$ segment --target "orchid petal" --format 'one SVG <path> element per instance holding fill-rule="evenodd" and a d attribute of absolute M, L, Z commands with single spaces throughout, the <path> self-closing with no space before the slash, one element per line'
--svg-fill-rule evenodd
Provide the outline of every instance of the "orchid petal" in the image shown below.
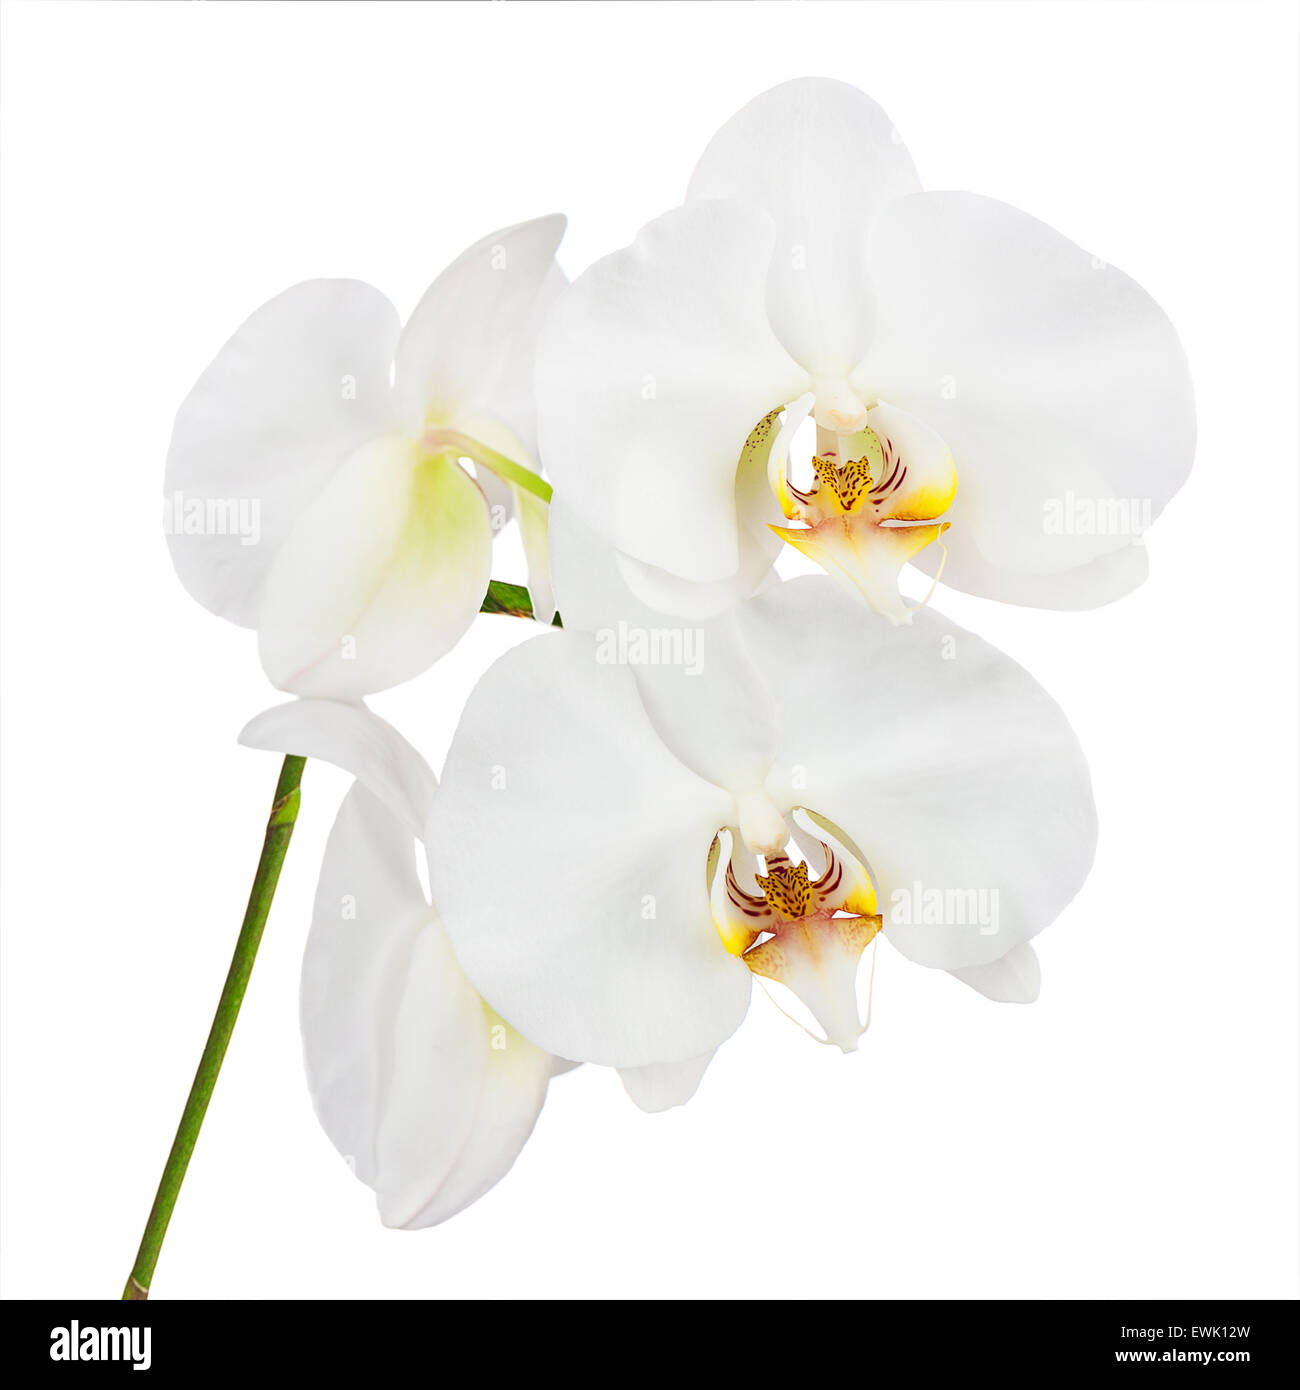
<path fill-rule="evenodd" d="M 526 1140 L 543 1100 L 553 1060 L 487 1012 L 459 966 L 416 878 L 411 835 L 360 783 L 346 797 L 327 845 L 303 969 L 302 1022 L 309 1084 L 322 1126 L 361 1180 L 374 1188 L 384 1224 L 409 1227 L 434 1224 L 467 1205 L 506 1173 Z"/>
<path fill-rule="evenodd" d="M 710 1053 L 681 1062 L 658 1064 L 635 1068 L 624 1068 L 619 1071 L 619 1077 L 627 1093 L 641 1110 L 651 1113 L 658 1113 L 685 1104 L 695 1093 L 714 1054 Z"/>
<path fill-rule="evenodd" d="M 770 929 L 774 916 L 769 907 L 760 906 L 750 884 L 741 885 L 735 871 L 736 862 L 743 852 L 729 827 L 720 828 L 708 856 L 706 871 L 710 889 L 710 905 L 713 921 L 723 946 L 732 956 L 740 956 L 754 943 L 762 932 Z"/>
<path fill-rule="evenodd" d="M 740 1024 L 750 995 L 748 971 L 722 949 L 710 918 L 705 868 L 713 835 L 735 812 L 734 798 L 685 769 L 659 741 L 642 707 L 635 679 L 627 668 L 597 663 L 593 638 L 578 632 L 544 633 L 509 652 L 488 671 L 471 696 L 447 757 L 429 828 L 433 893 L 465 971 L 489 1003 L 533 1041 L 556 1055 L 624 1067 L 688 1060 L 715 1049 Z"/>
<path fill-rule="evenodd" d="M 875 883 L 887 938 L 914 961 L 948 969 L 987 964 L 1048 925 L 1073 897 L 1090 868 L 1096 841 L 1096 820 L 1086 763 L 1064 715 L 1047 694 L 1016 663 L 928 609 L 917 613 L 911 627 L 897 627 L 860 609 L 822 578 L 794 580 L 745 604 L 737 616 L 747 649 L 777 714 L 777 746 L 765 787 L 777 806 L 803 806 L 831 823 L 851 846 L 860 847 Z M 931 914 L 925 893 L 938 892 L 941 908 Z"/>
<path fill-rule="evenodd" d="M 755 98 L 717 132 L 696 168 L 687 194 L 690 199 L 736 199 L 763 207 L 777 226 L 766 293 L 768 315 L 779 339 L 795 359 L 815 376 L 843 377 L 868 350 L 874 311 L 865 250 L 871 227 L 890 199 L 916 192 L 921 187 L 911 159 L 884 111 L 862 92 L 845 83 L 822 78 L 804 78 L 786 82 Z"/>
<path fill-rule="evenodd" d="M 556 492 L 549 507 L 548 526 L 549 569 L 554 599 L 566 629 L 591 631 L 616 625 L 619 620 L 643 624 L 658 619 L 663 615 L 633 592 L 625 581 L 621 557 L 569 504 L 567 491 Z"/>
<path fill-rule="evenodd" d="M 843 591 L 896 624 L 910 621 L 914 608 L 903 601 L 897 586 L 902 566 L 945 534 L 946 523 L 900 527 L 871 527 L 860 530 L 835 519 L 808 528 L 771 528 L 775 534 L 820 566 Z"/>
<path fill-rule="evenodd" d="M 337 765 L 359 780 L 416 838 L 423 837 L 437 780 L 423 757 L 395 728 L 363 705 L 328 700 L 298 699 L 266 710 L 249 722 L 239 736 L 239 743 L 249 747 L 323 760 Z"/>
<path fill-rule="evenodd" d="M 429 421 L 461 429 L 495 448 L 482 417 L 508 428 L 531 457 L 536 455 L 533 380 L 535 343 L 540 324 L 566 282 L 553 257 L 565 230 L 565 217 L 553 214 L 495 232 L 472 245 L 437 278 L 410 316 L 396 349 L 395 387 L 405 427 L 417 437 Z"/>
<path fill-rule="evenodd" d="M 835 863 L 841 871 L 834 902 L 825 905 L 859 916 L 875 916 L 878 912 L 878 901 L 875 886 L 864 866 L 862 851 L 855 846 L 845 844 L 823 817 L 809 812 L 806 808 L 796 807 L 792 813 L 794 839 L 808 859 L 817 878 L 821 879 Z"/>
<path fill-rule="evenodd" d="M 389 1109 L 390 1123 L 380 1132 L 384 1155 L 409 1154 L 412 1175 L 402 1200 L 391 1195 L 387 1214 L 381 1198 L 381 1213 L 387 1224 L 419 1229 L 441 1223 L 479 1198 L 506 1174 L 531 1134 L 554 1072 L 554 1058 L 535 1046 L 486 1008 L 460 971 L 444 935 L 436 943 L 428 931 L 423 940 L 431 966 L 450 975 L 454 970 L 477 1006 L 463 1035 L 434 1015 L 438 997 L 408 989 L 397 1033 L 399 1053 L 404 1040 L 414 1044 L 411 1078 L 413 1104 L 400 1113 L 396 1105 Z M 426 1097 L 431 1062 L 452 1072 L 472 1052 L 486 1056 L 471 1127 L 454 1160 L 436 1184 L 431 1182 L 430 1159 L 444 1142 L 445 1106 Z M 423 969 L 418 948 L 410 964 L 413 977 Z"/>
<path fill-rule="evenodd" d="M 764 700 L 750 697 L 757 684 L 730 613 L 711 620 L 686 621 L 651 608 L 625 583 L 628 562 L 600 540 L 558 496 L 551 506 L 552 564 L 559 607 L 567 629 L 585 628 L 596 634 L 596 660 L 606 664 L 625 664 L 633 672 L 652 725 L 677 756 L 701 776 L 720 785 L 753 786 L 761 782 L 771 758 L 770 716 Z M 700 590 L 707 586 L 680 581 L 682 588 Z"/>
<path fill-rule="evenodd" d="M 256 626 L 262 586 L 279 550 L 302 511 L 347 456 L 369 438 L 392 427 L 389 375 L 400 324 L 395 309 L 375 288 L 353 280 L 315 280 L 288 289 L 255 312 L 229 340 L 201 376 L 178 410 L 167 459 L 165 486 L 171 527 L 168 539 L 176 571 L 188 591 L 209 610 L 244 626 Z"/>
<path fill-rule="evenodd" d="M 550 626 L 556 612 L 556 604 L 550 572 L 549 543 L 549 505 L 535 494 L 523 488 L 511 485 L 514 503 L 514 511 L 517 518 L 527 566 L 529 594 L 532 602 L 534 619 L 545 626 Z"/>
<path fill-rule="evenodd" d="M 844 1053 L 855 1051 L 866 1022 L 859 1017 L 855 982 L 863 952 L 879 931 L 880 918 L 826 916 L 778 925 L 776 934 L 745 954 L 744 961 L 753 973 L 770 979 L 791 990 L 810 1011 L 827 1036 L 818 1040 L 839 1047 Z"/>
<path fill-rule="evenodd" d="M 481 1002 L 459 968 L 444 930 L 430 922 L 411 940 L 399 975 L 396 1007 L 379 1022 L 390 1057 L 375 1143 L 377 1158 L 375 1189 L 380 1218 L 387 1227 L 417 1227 L 425 1208 L 450 1178 L 472 1134 L 487 1063 L 487 1041 Z"/>
<path fill-rule="evenodd" d="M 1004 603 L 1062 611 L 1078 611 L 1103 606 L 1125 596 L 1144 582 L 1150 569 L 1146 546 L 1135 542 L 1070 570 L 1049 574 L 995 566 L 981 554 L 972 528 L 962 524 L 960 507 L 955 504 L 949 515 L 957 520 L 943 536 L 943 548 L 931 546 L 911 557 L 910 563 L 933 578 L 949 579 L 949 566 L 954 576 L 953 588 Z"/>
<path fill-rule="evenodd" d="M 878 298 L 877 338 L 851 377 L 854 387 L 922 417 L 953 451 L 960 483 L 949 517 L 968 548 L 954 548 L 942 578 L 954 587 L 1006 597 L 1050 607 L 1080 607 L 1140 579 L 1145 567 L 1130 555 L 1100 566 L 1102 558 L 1122 553 L 1188 477 L 1194 445 L 1194 410 L 1185 357 L 1166 315 L 1138 285 L 1030 216 L 995 200 L 964 193 L 921 193 L 885 208 L 871 235 L 870 262 Z M 1071 510 L 1082 505 L 1092 524 L 1075 524 Z M 968 573 L 965 556 L 977 553 L 982 561 Z M 1014 576 L 1010 585 L 998 584 L 998 571 Z"/>
<path fill-rule="evenodd" d="M 770 527 L 774 517 L 773 498 L 768 484 L 769 458 L 782 444 L 787 451 L 791 432 L 784 426 L 776 432 L 774 420 L 766 419 L 748 438 L 736 471 L 735 496 L 740 562 L 735 572 L 722 579 L 707 582 L 685 579 L 616 551 L 618 571 L 623 584 L 644 603 L 661 612 L 701 621 L 721 614 L 751 595 L 770 576 L 773 563 L 782 546 Z"/>
<path fill-rule="evenodd" d="M 294 693 L 347 699 L 382 689 L 419 674 L 453 646 L 475 617 L 490 579 L 491 531 L 487 504 L 475 483 L 449 458 L 424 454 L 418 445 L 393 435 L 369 443 L 349 457 L 302 515 L 281 548 L 267 578 L 259 618 L 259 648 L 265 670 L 275 685 Z"/>
<path fill-rule="evenodd" d="M 376 1139 L 392 1065 L 391 1039 L 385 1036 L 384 1021 L 392 1017 L 400 999 L 410 951 L 425 926 L 436 920 L 416 877 L 415 841 L 375 797 L 358 784 L 344 800 L 326 845 L 304 960 L 301 1011 L 308 1082 L 319 1119 L 336 1148 L 353 1162 L 356 1175 L 373 1188 L 379 1178 Z"/>
<path fill-rule="evenodd" d="M 742 541 L 740 566 L 732 575 L 718 581 L 698 581 L 682 578 L 617 551 L 569 505 L 569 492 L 556 493 L 549 508 L 549 571 L 555 591 L 555 600 L 567 626 L 591 629 L 614 626 L 621 620 L 649 627 L 673 618 L 700 623 L 723 613 L 752 594 L 770 576 L 772 562 L 782 546 L 768 526 L 775 512 L 762 475 L 765 465 L 755 456 L 752 462 L 742 457 L 736 480 L 736 503 Z"/>
<path fill-rule="evenodd" d="M 733 204 L 700 201 L 672 211 L 644 228 L 632 245 L 594 264 L 559 298 L 538 348 L 537 390 L 541 452 L 557 490 L 611 546 L 638 560 L 689 581 L 720 581 L 737 574 L 748 535 L 737 516 L 737 467 L 750 432 L 769 412 L 807 391 L 809 379 L 778 344 L 763 312 L 762 290 L 772 249 L 773 224 L 762 212 Z"/>
<path fill-rule="evenodd" d="M 741 565 L 733 575 L 725 579 L 712 581 L 697 581 L 684 579 L 619 552 L 612 552 L 622 584 L 642 602 L 663 616 L 685 620 L 704 621 L 723 613 L 755 591 L 769 572 L 774 556 L 768 552 L 781 549 L 769 543 L 743 544 Z"/>
<path fill-rule="evenodd" d="M 1040 990 L 1041 974 L 1037 956 L 1032 946 L 1026 942 L 1016 946 L 1004 956 L 987 964 L 968 967 L 950 972 L 958 979 L 994 1002 L 1031 1003 L 1037 999 Z"/>

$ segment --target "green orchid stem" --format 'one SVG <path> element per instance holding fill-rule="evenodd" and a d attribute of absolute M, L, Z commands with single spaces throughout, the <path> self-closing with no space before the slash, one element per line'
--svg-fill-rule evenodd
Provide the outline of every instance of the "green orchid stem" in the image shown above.
<path fill-rule="evenodd" d="M 297 817 L 300 801 L 300 784 L 306 758 L 290 755 L 284 759 L 248 904 L 213 1022 L 167 1159 L 133 1267 L 122 1296 L 124 1300 L 146 1300 L 160 1251 L 240 1010 Z"/>
<path fill-rule="evenodd" d="M 489 584 L 487 593 L 479 611 L 486 614 L 496 614 L 531 619 L 534 615 L 533 603 L 528 589 L 524 586 L 506 582 L 493 580 Z M 552 626 L 563 627 L 558 611 L 552 619 Z"/>
<path fill-rule="evenodd" d="M 503 480 L 522 488 L 549 504 L 552 498 L 552 488 L 545 480 L 530 470 L 467 435 L 454 430 L 437 429 L 425 435 L 425 443 L 432 448 L 447 448 L 489 469 Z"/>

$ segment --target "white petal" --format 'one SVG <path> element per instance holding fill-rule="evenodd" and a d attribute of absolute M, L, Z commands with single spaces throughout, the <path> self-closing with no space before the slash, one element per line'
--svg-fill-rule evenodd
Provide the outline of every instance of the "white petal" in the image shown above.
<path fill-rule="evenodd" d="M 770 575 L 773 563 L 783 543 L 768 525 L 781 519 L 769 486 L 766 450 L 746 448 L 737 469 L 734 493 L 738 526 L 739 566 L 726 578 L 701 582 L 682 578 L 620 552 L 615 552 L 621 583 L 652 609 L 690 619 L 702 620 L 721 615 L 755 592 Z"/>
<path fill-rule="evenodd" d="M 266 710 L 248 723 L 238 737 L 241 745 L 328 761 L 348 771 L 392 812 L 415 838 L 423 837 L 437 780 L 423 757 L 394 727 L 361 704 L 301 698 Z"/>
<path fill-rule="evenodd" d="M 259 650 L 268 676 L 277 686 L 297 694 L 349 699 L 394 685 L 422 672 L 456 643 L 477 614 L 490 577 L 491 531 L 487 504 L 476 484 L 454 462 L 422 454 L 415 443 L 393 436 L 372 441 L 349 457 L 302 517 L 282 546 L 267 581 L 259 619 Z"/>
<path fill-rule="evenodd" d="M 293 287 L 256 311 L 225 345 L 182 403 L 175 421 L 165 472 L 165 513 L 169 521 L 169 544 L 177 573 L 190 593 L 212 611 L 245 626 L 255 626 L 262 584 L 280 546 L 301 513 L 345 457 L 368 438 L 392 426 L 389 378 L 399 326 L 396 310 L 375 288 L 352 280 L 316 280 Z"/>
<path fill-rule="evenodd" d="M 649 627 L 668 622 L 701 622 L 723 613 L 752 594 L 770 572 L 771 560 L 756 546 L 745 550 L 749 563 L 728 580 L 710 582 L 682 579 L 618 552 L 583 520 L 567 500 L 567 494 L 557 494 L 550 505 L 548 524 L 550 577 L 556 605 L 566 627 L 590 630 L 613 627 L 620 621 Z M 779 546 L 780 540 L 767 531 L 768 539 Z"/>
<path fill-rule="evenodd" d="M 1086 762 L 1064 715 L 1042 688 L 1010 659 L 927 608 L 902 628 L 859 608 L 824 578 L 794 580 L 752 600 L 740 612 L 740 628 L 774 707 L 778 742 L 766 789 L 779 808 L 803 806 L 832 822 L 852 851 L 873 871 L 886 938 L 919 963 L 951 969 L 990 963 L 1050 924 L 1081 886 L 1094 857 L 1096 822 Z"/>
<path fill-rule="evenodd" d="M 402 333 L 397 351 L 396 388 L 407 429 L 418 436 L 430 414 L 440 423 L 474 432 L 476 417 L 485 416 L 500 422 L 519 438 L 528 452 L 535 455 L 534 356 L 539 325 L 566 282 L 553 257 L 565 230 L 564 216 L 551 215 L 494 232 L 468 249 L 440 275 L 421 300 Z M 481 442 L 497 447 L 480 433 Z"/>
<path fill-rule="evenodd" d="M 407 1226 L 430 1226 L 443 1221 L 483 1195 L 508 1171 L 533 1129 L 545 1097 L 550 1076 L 557 1074 L 555 1059 L 520 1036 L 501 1021 L 489 1018 L 488 1059 L 470 1136 L 436 1194 Z"/>
<path fill-rule="evenodd" d="M 879 300 L 878 336 L 852 378 L 858 391 L 886 398 L 936 429 L 953 451 L 960 485 L 951 511 L 953 551 L 943 581 L 981 593 L 999 586 L 993 571 L 1018 571 L 1017 601 L 1030 602 L 1041 583 L 1044 607 L 1075 607 L 1112 598 L 1142 572 L 1131 554 L 1099 567 L 1099 558 L 1129 550 L 1134 537 L 1160 510 L 1189 474 L 1194 445 L 1194 410 L 1186 363 L 1176 335 L 1163 312 L 1138 285 L 1030 216 L 994 200 L 963 193 L 924 193 L 896 202 L 883 212 L 871 239 L 870 260 Z M 982 557 L 967 578 L 965 554 Z"/>
<path fill-rule="evenodd" d="M 617 552 L 568 505 L 568 492 L 556 492 L 550 505 L 548 520 L 549 569 L 554 598 L 566 630 L 592 630 L 615 625 L 621 618 L 626 621 L 644 621 L 647 615 L 656 618 L 660 615 L 632 593 L 622 575 Z"/>
<path fill-rule="evenodd" d="M 1041 976 L 1038 958 L 1032 946 L 1023 942 L 999 959 L 986 964 L 951 971 L 956 978 L 995 1002 L 1032 1003 L 1038 998 Z"/>
<path fill-rule="evenodd" d="M 711 918 L 705 869 L 714 832 L 736 814 L 733 798 L 684 769 L 657 738 L 642 708 L 635 680 L 625 667 L 597 664 L 589 635 L 555 632 L 540 635 L 499 659 L 472 693 L 448 755 L 428 834 L 434 895 L 463 967 L 489 1003 L 529 1038 L 555 1055 L 627 1068 L 691 1058 L 712 1050 L 738 1026 L 748 1004 L 749 972 L 723 948 Z"/>
<path fill-rule="evenodd" d="M 690 620 L 705 620 L 722 613 L 754 592 L 770 569 L 773 557 L 757 546 L 743 545 L 742 566 L 728 579 L 709 581 L 695 581 L 682 578 L 618 552 L 613 552 L 621 583 L 648 607 L 664 615 Z M 768 532 L 769 537 L 779 545 L 779 539 Z"/>
<path fill-rule="evenodd" d="M 949 564 L 955 577 L 952 586 L 962 591 L 1005 603 L 1062 611 L 1077 611 L 1103 606 L 1128 594 L 1144 582 L 1149 568 L 1147 548 L 1135 542 L 1070 570 L 1049 574 L 997 567 L 984 558 L 975 542 L 974 528 L 963 524 L 959 507 L 948 514 L 956 520 L 940 543 L 932 544 L 911 559 L 911 563 L 930 576 L 949 580 Z"/>
<path fill-rule="evenodd" d="M 813 400 L 810 392 L 800 402 L 808 405 L 800 414 L 788 408 L 771 450 L 746 447 L 737 472 L 735 494 L 740 530 L 741 564 L 732 576 L 715 582 L 684 579 L 619 552 L 569 506 L 569 493 L 561 492 L 553 498 L 550 510 L 550 565 L 553 581 L 561 585 L 565 596 L 560 606 L 566 625 L 593 629 L 612 626 L 619 621 L 651 625 L 665 614 L 699 621 L 723 614 L 750 595 L 772 575 L 771 565 L 782 544 L 767 524 L 780 519 L 768 479 L 772 458 L 783 468 L 793 430 L 806 416 Z"/>
<path fill-rule="evenodd" d="M 460 969 L 442 926 L 430 925 L 421 932 L 410 957 L 402 1000 L 394 1023 L 392 1073 L 377 1140 L 378 1174 L 375 1192 L 384 1224 L 412 1228 L 438 1224 L 478 1198 L 508 1171 L 530 1133 L 545 1097 L 552 1059 L 490 1014 Z"/>
<path fill-rule="evenodd" d="M 528 587 L 536 620 L 544 626 L 550 626 L 556 611 L 556 605 L 550 571 L 548 530 L 549 526 L 549 505 L 527 489 L 511 485 L 515 513 L 517 517 L 528 570 Z"/>
<path fill-rule="evenodd" d="M 841 377 L 859 360 L 869 346 L 874 302 L 866 264 L 866 243 L 873 222 L 887 202 L 921 188 L 912 161 L 885 112 L 857 88 L 825 78 L 804 78 L 785 83 L 755 98 L 721 128 L 704 153 L 690 182 L 689 199 L 736 199 L 760 205 L 775 221 L 777 230 L 767 290 L 768 314 L 780 340 L 795 358 L 815 376 Z"/>
<path fill-rule="evenodd" d="M 768 434 L 755 430 L 747 440 L 736 470 L 734 489 L 740 561 L 736 570 L 724 579 L 709 581 L 687 579 L 618 551 L 569 504 L 569 492 L 559 493 L 551 502 L 551 573 L 559 568 L 568 597 L 566 625 L 596 628 L 620 622 L 644 622 L 652 612 L 698 621 L 721 616 L 772 578 L 772 564 L 783 544 L 769 525 L 781 519 L 769 479 L 774 467 L 783 475 L 792 434 L 811 409 L 813 394 L 807 393 L 780 417 L 782 423 L 764 420 Z"/>
<path fill-rule="evenodd" d="M 415 876 L 411 834 L 359 783 L 344 801 L 327 847 L 303 969 L 302 1022 L 309 1084 L 321 1123 L 361 1180 L 375 1189 L 381 1217 L 388 1225 L 423 1226 L 445 1219 L 481 1195 L 508 1170 L 531 1130 L 544 1096 L 553 1061 L 489 1013 L 461 970 Z"/>
<path fill-rule="evenodd" d="M 686 620 L 654 610 L 625 584 L 626 560 L 598 539 L 558 496 L 550 508 L 551 564 L 561 616 L 567 629 L 585 628 L 595 633 L 597 661 L 610 665 L 625 665 L 635 676 L 652 725 L 677 756 L 694 771 L 723 787 L 746 788 L 761 783 L 772 754 L 772 738 L 766 697 L 753 695 L 757 684 L 730 613 L 711 620 Z M 707 586 L 679 580 L 684 589 L 700 590 Z"/>
<path fill-rule="evenodd" d="M 415 940 L 435 918 L 419 886 L 413 838 L 370 792 L 358 784 L 344 799 L 326 846 L 303 965 L 301 1015 L 308 1082 L 319 1119 L 338 1151 L 353 1163 L 357 1176 L 373 1188 L 377 1179 L 376 1139 L 392 1067 L 391 1026 L 403 993 L 405 975 Z"/>
<path fill-rule="evenodd" d="M 434 922 L 419 931 L 402 965 L 397 1008 L 379 1019 L 389 1059 L 375 1145 L 377 1165 L 374 1185 L 381 1220 L 388 1226 L 413 1226 L 450 1176 L 471 1135 L 487 1062 L 485 1027 L 480 999 L 459 969 L 444 930 Z"/>
<path fill-rule="evenodd" d="M 594 264 L 560 298 L 543 332 L 538 357 L 539 435 L 543 459 L 559 493 L 613 547 L 681 578 L 706 581 L 728 580 L 742 564 L 736 493 L 737 465 L 749 434 L 768 412 L 808 390 L 808 378 L 779 346 L 767 322 L 762 300 L 773 235 L 771 220 L 760 212 L 733 204 L 700 202 L 670 212 L 642 230 L 633 245 Z"/>
<path fill-rule="evenodd" d="M 624 1068 L 618 1073 L 626 1092 L 643 1111 L 656 1113 L 685 1104 L 694 1095 L 713 1056 L 713 1052 L 681 1062 L 659 1064 L 636 1068 Z"/>

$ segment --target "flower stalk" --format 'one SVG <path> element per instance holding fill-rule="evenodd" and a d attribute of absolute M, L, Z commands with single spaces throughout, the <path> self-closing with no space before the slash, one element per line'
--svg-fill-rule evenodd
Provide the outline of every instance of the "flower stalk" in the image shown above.
<path fill-rule="evenodd" d="M 549 483 L 531 470 L 460 431 L 440 428 L 429 432 L 425 437 L 425 443 L 432 448 L 444 448 L 489 469 L 504 481 L 521 488 L 549 505 L 554 491 Z"/>
<path fill-rule="evenodd" d="M 296 821 L 300 802 L 300 784 L 306 758 L 287 755 L 282 765 L 260 857 L 238 939 L 213 1021 L 158 1187 L 133 1266 L 122 1295 L 123 1300 L 146 1300 L 162 1245 L 238 1016 Z"/>
<path fill-rule="evenodd" d="M 527 587 L 502 581 L 492 580 L 480 609 L 481 613 L 512 616 L 531 619 L 534 615 L 534 608 L 531 596 Z M 552 619 L 552 626 L 563 627 L 558 611 Z"/>

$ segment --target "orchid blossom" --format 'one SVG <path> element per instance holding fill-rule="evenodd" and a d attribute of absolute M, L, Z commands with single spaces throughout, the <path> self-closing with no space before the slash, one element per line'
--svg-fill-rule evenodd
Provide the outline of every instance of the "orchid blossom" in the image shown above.
<path fill-rule="evenodd" d="M 851 1051 L 862 1029 L 853 994 L 861 952 L 880 935 L 918 964 L 946 970 L 992 999 L 1032 1000 L 1039 969 L 1029 940 L 1057 917 L 1084 880 L 1094 854 L 1095 818 L 1086 764 L 1063 714 L 1037 684 L 1008 658 L 930 611 L 902 627 L 864 610 L 823 576 L 776 584 L 702 628 L 702 663 L 627 665 L 602 650 L 599 632 L 568 630 L 531 639 L 501 658 L 479 682 L 454 737 L 430 820 L 432 889 L 459 961 L 484 998 L 542 1048 L 652 1077 L 663 1096 L 689 1097 L 713 1052 L 744 1017 L 754 974 L 779 982 L 800 997 L 831 1042 Z"/>
<path fill-rule="evenodd" d="M 1184 355 L 1167 317 L 1139 285 L 1020 210 L 968 192 L 922 191 L 910 156 L 884 112 L 863 93 L 837 81 L 806 79 L 785 83 L 750 102 L 716 134 L 693 173 L 685 204 L 645 226 L 632 245 L 597 262 L 563 294 L 548 322 L 538 352 L 539 442 L 552 479 L 588 524 L 621 553 L 626 578 L 654 608 L 705 617 L 752 592 L 785 541 L 814 559 L 865 604 L 900 623 L 909 619 L 897 582 L 907 561 L 958 589 L 1013 603 L 1068 610 L 1105 604 L 1137 586 L 1148 570 L 1140 534 L 1187 477 L 1194 447 L 1194 411 Z M 817 444 L 807 481 L 796 483 L 789 452 L 800 423 L 812 416 Z"/>
<path fill-rule="evenodd" d="M 683 1104 L 747 1012 L 754 979 L 795 997 L 815 1040 L 852 1053 L 863 1036 L 862 961 L 880 942 L 998 1002 L 1032 1002 L 1041 978 L 1032 939 L 1064 912 L 1090 872 L 1097 827 L 1087 765 L 1062 710 L 1014 661 L 899 592 L 904 564 L 973 594 L 1045 608 L 1087 608 L 1119 598 L 1146 576 L 1141 533 L 1188 476 L 1195 423 L 1186 363 L 1169 320 L 1137 284 L 1022 212 L 974 193 L 926 192 L 886 115 L 852 86 L 808 78 L 760 95 L 717 132 L 695 170 L 685 201 L 567 287 L 555 260 L 563 218 L 523 222 L 477 242 L 436 279 L 403 329 L 385 297 L 355 280 L 310 280 L 271 300 L 228 341 L 180 407 L 167 460 L 167 521 L 173 563 L 188 590 L 213 612 L 255 630 L 266 675 L 297 698 L 252 720 L 240 741 L 286 754 L 233 963 L 124 1296 L 144 1297 L 252 966 L 296 816 L 304 758 L 332 761 L 354 777 L 327 841 L 304 958 L 300 1011 L 309 1086 L 321 1124 L 394 1227 L 429 1227 L 464 1209 L 506 1174 L 533 1130 L 552 1076 L 584 1061 L 612 1067 L 643 1110 Z M 504 609 L 567 622 L 518 645 L 487 670 L 467 703 L 438 783 L 426 761 L 361 699 L 420 674 L 459 641 L 485 600 L 495 529 L 518 515 L 533 593 Z M 779 583 L 773 565 L 787 543 L 827 572 Z"/>
<path fill-rule="evenodd" d="M 260 659 L 273 684 L 300 695 L 350 699 L 411 679 L 447 652 L 468 628 L 487 591 L 493 532 L 513 504 L 520 518 L 539 618 L 549 622 L 545 560 L 545 484 L 536 476 L 532 379 L 535 339 L 542 317 L 565 283 L 553 258 L 565 221 L 554 215 L 496 232 L 465 251 L 430 287 L 403 330 L 390 302 L 368 285 L 352 280 L 308 280 L 258 309 L 209 365 L 178 411 L 167 462 L 166 513 L 173 562 L 188 591 L 213 612 L 258 631 Z"/>
<path fill-rule="evenodd" d="M 397 731 L 359 705 L 300 699 L 267 711 L 247 725 L 240 740 L 249 746 L 326 759 L 355 774 L 357 780 L 343 801 L 326 847 L 303 964 L 301 1018 L 309 1087 L 321 1125 L 360 1180 L 374 1189 L 383 1224 L 412 1229 L 438 1224 L 476 1200 L 508 1171 L 531 1132 L 553 1074 L 567 1066 L 534 1046 L 484 1003 L 461 971 L 444 928 L 419 883 L 416 858 L 436 785 L 424 759 Z"/>

